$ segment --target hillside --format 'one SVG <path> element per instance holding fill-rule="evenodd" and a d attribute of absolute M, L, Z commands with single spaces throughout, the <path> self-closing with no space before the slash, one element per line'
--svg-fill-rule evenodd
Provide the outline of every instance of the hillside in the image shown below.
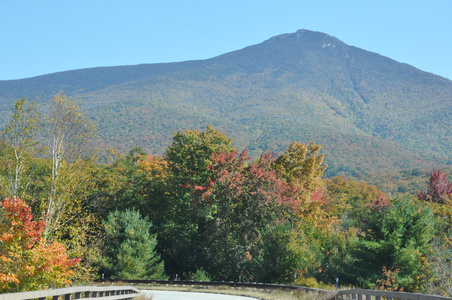
<path fill-rule="evenodd" d="M 329 167 L 326 174 L 359 176 L 377 172 L 396 172 L 403 169 L 440 167 L 452 164 L 452 81 L 417 69 L 382 56 L 348 45 L 329 35 L 300 29 L 296 33 L 279 35 L 256 45 L 205 60 L 163 64 L 96 68 L 70 71 L 11 81 L 0 81 L 0 109 L 5 120 L 14 99 L 25 96 L 31 99 L 38 97 L 43 104 L 54 94 L 60 91 L 75 98 L 80 98 L 89 115 L 99 128 L 96 146 L 102 149 L 113 148 L 126 151 L 138 146 L 153 154 L 161 154 L 170 142 L 173 132 L 185 129 L 199 129 L 210 123 L 233 138 L 238 148 L 248 147 L 253 156 L 264 150 L 283 151 L 292 141 L 315 142 L 322 145 Z"/>

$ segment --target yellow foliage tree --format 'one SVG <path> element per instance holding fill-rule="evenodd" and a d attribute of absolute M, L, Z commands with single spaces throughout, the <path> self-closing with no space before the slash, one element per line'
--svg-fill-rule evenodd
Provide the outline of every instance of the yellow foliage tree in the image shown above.
<path fill-rule="evenodd" d="M 285 179 L 287 183 L 298 188 L 302 199 L 306 200 L 316 191 L 321 187 L 321 179 L 327 167 L 323 162 L 324 154 L 318 154 L 321 149 L 321 145 L 317 145 L 313 142 L 308 146 L 302 143 L 294 142 L 285 151 L 282 155 L 277 158 L 274 164 L 274 168 L 282 173 L 283 178 Z"/>

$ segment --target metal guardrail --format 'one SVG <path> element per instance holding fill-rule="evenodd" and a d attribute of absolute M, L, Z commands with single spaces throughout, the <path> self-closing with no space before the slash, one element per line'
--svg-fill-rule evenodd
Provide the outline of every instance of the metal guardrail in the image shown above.
<path fill-rule="evenodd" d="M 165 280 L 134 280 L 112 279 L 100 279 L 94 281 L 98 283 L 116 283 L 139 284 L 159 284 L 189 286 L 227 286 L 237 288 L 241 287 L 254 288 L 262 290 L 270 290 L 275 289 L 284 290 L 297 290 L 325 294 L 329 294 L 333 300 L 392 300 L 396 299 L 401 300 L 451 300 L 452 298 L 414 293 L 396 292 L 373 290 L 356 289 L 348 290 L 343 290 L 335 292 L 299 286 L 295 286 L 276 284 L 269 284 L 245 282 L 228 282 L 206 281 Z M 34 299 L 43 300 L 50 298 L 53 300 L 85 300 L 94 298 L 97 300 L 129 300 L 139 295 L 140 291 L 136 287 L 130 286 L 84 286 L 82 287 L 71 287 L 67 288 L 15 293 L 0 294 L 0 300 L 30 300 Z"/>
<path fill-rule="evenodd" d="M 300 286 L 295 286 L 271 283 L 242 282 L 206 281 L 175 280 L 135 280 L 113 279 L 98 279 L 93 282 L 102 283 L 120 283 L 134 285 L 150 285 L 154 284 L 172 286 L 200 287 L 219 286 L 235 288 L 250 288 L 262 291 L 281 290 L 285 290 L 287 291 L 292 290 L 304 292 L 318 293 L 319 294 L 328 295 L 327 299 L 334 299 L 337 293 L 327 290 L 311 288 Z"/>
<path fill-rule="evenodd" d="M 95 298 L 99 300 L 128 300 L 137 296 L 140 292 L 137 288 L 130 286 L 107 286 L 103 287 L 89 286 L 85 286 L 81 287 L 74 287 L 36 291 L 14 293 L 0 294 L 0 300 L 29 300 L 33 299 L 44 300 L 51 297 L 54 300 L 92 299 Z"/>
<path fill-rule="evenodd" d="M 402 300 L 451 300 L 452 298 L 414 293 L 398 292 L 387 291 L 371 290 L 357 289 L 348 290 L 338 291 L 337 294 L 336 299 L 353 300 L 372 300 L 370 299 L 380 300 L 384 299 L 389 300 L 397 299 Z"/>
<path fill-rule="evenodd" d="M 218 286 L 241 287 L 245 287 L 263 289 L 297 290 L 325 294 L 329 295 L 331 299 L 340 300 L 391 300 L 395 299 L 402 300 L 451 300 L 452 298 L 430 295 L 419 294 L 415 293 L 397 292 L 358 289 L 344 290 L 334 292 L 332 291 L 305 287 L 301 286 L 294 286 L 278 284 L 251 283 L 249 282 L 224 282 L 210 281 L 208 282 L 176 280 L 162 281 L 164 280 L 133 280 L 111 279 L 99 279 L 94 282 L 106 282 L 113 283 L 118 282 L 130 284 L 157 284 L 180 285 L 191 286 L 189 285 L 206 286 Z"/>
<path fill-rule="evenodd" d="M 160 284 L 188 286 L 192 285 L 195 286 L 217 286 L 240 287 L 244 287 L 264 289 L 277 289 L 300 290 L 316 292 L 325 292 L 335 294 L 335 293 L 330 291 L 311 288 L 299 286 L 294 286 L 278 284 L 259 283 L 247 282 L 234 282 L 212 281 L 200 281 L 178 280 L 137 280 L 115 279 L 98 279 L 93 282 L 100 283 L 114 283 L 137 284 Z"/>

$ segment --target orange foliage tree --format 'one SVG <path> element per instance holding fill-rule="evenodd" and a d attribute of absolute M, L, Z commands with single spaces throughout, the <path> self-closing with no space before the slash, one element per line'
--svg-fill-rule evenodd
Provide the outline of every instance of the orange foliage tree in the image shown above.
<path fill-rule="evenodd" d="M 71 283 L 70 278 L 72 274 L 72 268 L 79 263 L 79 259 L 69 259 L 64 245 L 57 242 L 46 241 L 42 236 L 45 226 L 45 220 L 34 221 L 31 212 L 31 208 L 23 201 L 17 198 L 15 199 L 6 199 L 1 202 L 0 217 L 0 293 L 42 289 L 53 287 L 59 287 Z"/>

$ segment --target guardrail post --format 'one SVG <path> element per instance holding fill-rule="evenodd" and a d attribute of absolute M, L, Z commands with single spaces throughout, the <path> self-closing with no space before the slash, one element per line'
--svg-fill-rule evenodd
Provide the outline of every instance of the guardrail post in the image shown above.
<path fill-rule="evenodd" d="M 80 299 L 81 297 L 81 292 L 76 292 L 75 295 L 75 299 Z"/>

